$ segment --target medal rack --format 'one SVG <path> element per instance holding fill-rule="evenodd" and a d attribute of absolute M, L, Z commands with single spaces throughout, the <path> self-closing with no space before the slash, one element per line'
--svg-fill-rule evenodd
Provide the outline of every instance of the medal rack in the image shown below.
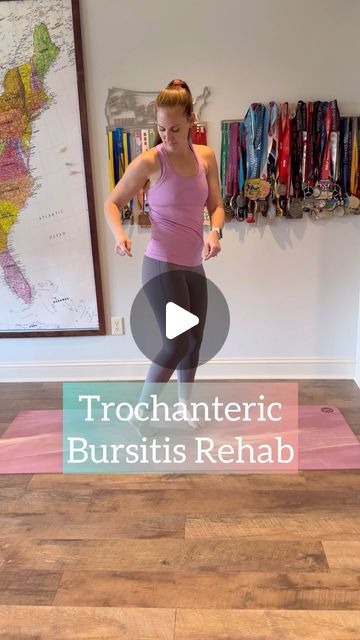
<path fill-rule="evenodd" d="M 110 190 L 113 189 L 125 171 L 132 158 L 154 146 L 156 134 L 155 111 L 155 102 L 158 92 L 135 91 L 118 88 L 110 88 L 105 107 L 105 114 L 107 123 L 106 132 L 108 148 L 108 161 L 109 183 Z M 204 87 L 203 93 L 193 100 L 194 110 L 196 114 L 196 122 L 193 128 L 192 142 L 196 144 L 206 144 L 206 135 L 207 127 L 206 123 L 201 121 L 202 112 L 211 93 L 208 87 Z M 140 190 L 136 197 L 139 208 L 138 223 L 143 228 L 150 227 L 149 209 L 144 191 Z M 134 223 L 134 202 L 132 199 L 121 211 L 122 222 Z M 204 225 L 206 222 L 206 218 L 204 213 Z"/>
<path fill-rule="evenodd" d="M 226 222 L 235 220 L 257 223 L 260 216 L 270 221 L 280 217 L 298 219 L 308 215 L 315 220 L 341 217 L 351 214 L 360 215 L 360 118 L 353 116 L 340 116 L 336 100 L 329 102 L 306 103 L 299 101 L 295 110 L 290 115 L 288 103 L 281 103 L 279 107 L 273 102 L 267 105 L 252 104 L 244 119 L 227 119 L 221 121 L 222 138 L 221 153 L 221 186 Z"/>

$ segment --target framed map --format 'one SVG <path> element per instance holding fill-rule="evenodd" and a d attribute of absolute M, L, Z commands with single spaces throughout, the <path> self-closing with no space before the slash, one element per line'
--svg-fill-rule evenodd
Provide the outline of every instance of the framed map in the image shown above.
<path fill-rule="evenodd" d="M 0 0 L 1 37 L 0 48 L 0 337 L 30 337 L 105 334 L 105 328 L 87 123 L 79 11 L 78 0 Z"/>

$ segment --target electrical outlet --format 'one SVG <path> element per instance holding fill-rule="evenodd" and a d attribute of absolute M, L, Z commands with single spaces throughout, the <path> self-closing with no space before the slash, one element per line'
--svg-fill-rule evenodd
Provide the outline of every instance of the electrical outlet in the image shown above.
<path fill-rule="evenodd" d="M 122 317 L 112 317 L 111 320 L 112 331 L 112 335 L 122 335 L 125 333 L 124 328 L 124 318 Z"/>

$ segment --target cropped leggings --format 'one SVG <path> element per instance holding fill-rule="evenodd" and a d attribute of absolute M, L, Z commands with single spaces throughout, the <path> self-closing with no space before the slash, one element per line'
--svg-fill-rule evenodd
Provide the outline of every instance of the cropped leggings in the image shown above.
<path fill-rule="evenodd" d="M 167 382 L 176 368 L 180 398 L 187 394 L 181 390 L 181 383 L 192 383 L 198 366 L 200 347 L 202 342 L 208 302 L 206 277 L 202 263 L 195 267 L 187 267 L 154 259 L 145 255 L 143 260 L 142 277 L 142 283 L 147 297 L 153 310 L 160 329 L 163 344 L 161 350 L 151 364 L 147 373 L 145 384 L 150 383 Z M 167 302 L 173 302 L 183 308 L 199 317 L 199 323 L 189 330 L 172 339 L 166 338 L 166 306 Z M 157 278 L 150 283 L 153 278 Z"/>

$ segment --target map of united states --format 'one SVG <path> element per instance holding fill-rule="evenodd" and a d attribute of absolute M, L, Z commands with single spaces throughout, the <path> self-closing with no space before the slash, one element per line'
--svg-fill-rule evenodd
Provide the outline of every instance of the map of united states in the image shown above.
<path fill-rule="evenodd" d="M 6 71 L 3 82 L 3 91 L 0 97 L 0 268 L 3 272 L 4 279 L 11 291 L 19 298 L 27 304 L 31 303 L 32 297 L 31 287 L 19 264 L 11 253 L 8 242 L 10 231 L 21 215 L 26 215 L 23 211 L 26 203 L 33 193 L 33 182 L 29 162 L 33 122 L 48 105 L 49 99 L 44 86 L 46 74 L 59 54 L 59 48 L 52 42 L 46 25 L 41 23 L 35 26 L 33 36 L 33 55 L 29 60 Z"/>
<path fill-rule="evenodd" d="M 37 335 L 91 329 L 98 330 L 99 323 L 90 219 L 81 118 L 81 102 L 83 95 L 79 82 L 76 55 L 80 25 L 72 0 L 23 0 L 0 2 L 1 37 L 0 41 L 0 346 L 8 344 L 1 339 L 33 334 Z"/>

